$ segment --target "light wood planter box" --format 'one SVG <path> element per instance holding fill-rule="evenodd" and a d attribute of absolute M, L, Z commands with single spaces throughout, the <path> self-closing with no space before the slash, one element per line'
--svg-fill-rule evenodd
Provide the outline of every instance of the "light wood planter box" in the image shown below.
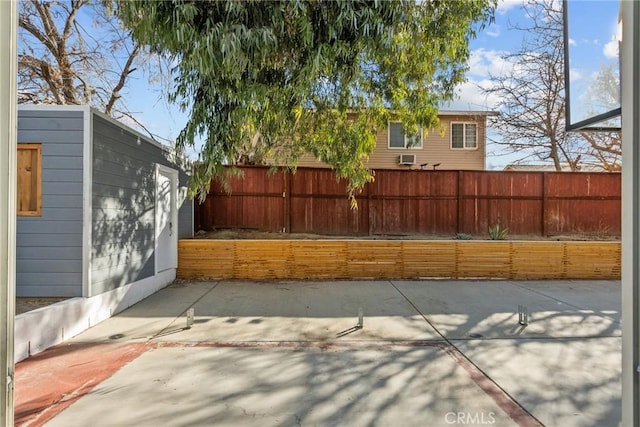
<path fill-rule="evenodd" d="M 215 240 L 193 239 L 179 241 L 178 278 L 273 279 L 366 279 L 471 278 L 507 279 L 621 279 L 621 242 L 571 241 L 555 242 L 527 241 L 435 241 L 413 240 Z"/>

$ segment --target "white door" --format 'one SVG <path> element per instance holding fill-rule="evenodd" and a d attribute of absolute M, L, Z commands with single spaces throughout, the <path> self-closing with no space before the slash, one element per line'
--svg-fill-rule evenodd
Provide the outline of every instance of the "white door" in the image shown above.
<path fill-rule="evenodd" d="M 156 238 L 155 251 L 155 267 L 156 273 L 169 269 L 177 268 L 177 201 L 178 171 L 161 165 L 157 165 L 156 174 L 156 199 L 155 234 Z"/>

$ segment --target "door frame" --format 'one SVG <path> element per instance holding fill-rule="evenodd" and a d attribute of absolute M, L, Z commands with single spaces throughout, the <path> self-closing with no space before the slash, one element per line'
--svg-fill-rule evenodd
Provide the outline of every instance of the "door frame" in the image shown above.
<path fill-rule="evenodd" d="M 178 170 L 160 164 L 156 164 L 154 193 L 155 191 L 154 222 L 154 271 L 157 275 L 159 272 L 177 268 L 178 224 L 178 179 L 179 175 Z M 170 179 L 170 200 L 170 222 L 172 223 L 173 231 L 171 235 L 172 239 L 172 245 L 174 249 L 172 262 L 170 267 L 160 270 L 158 267 L 158 259 L 159 247 L 158 242 L 161 232 L 159 228 L 159 213 L 160 215 L 159 205 L 158 188 L 160 175 L 164 175 Z"/>

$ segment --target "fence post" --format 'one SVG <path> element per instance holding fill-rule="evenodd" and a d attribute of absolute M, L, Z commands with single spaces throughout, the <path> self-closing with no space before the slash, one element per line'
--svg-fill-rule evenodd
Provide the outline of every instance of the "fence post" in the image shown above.
<path fill-rule="evenodd" d="M 372 218 L 372 210 L 373 212 L 372 202 L 371 191 L 372 183 L 367 183 L 366 185 L 367 197 L 367 206 L 368 212 L 367 210 L 368 231 L 368 235 L 371 236 L 372 234 L 373 227 Z"/>
<path fill-rule="evenodd" d="M 462 170 L 457 170 L 457 204 L 456 227 L 456 233 L 461 233 L 461 227 L 460 229 L 462 210 L 461 206 L 462 202 Z"/>
<path fill-rule="evenodd" d="M 291 233 L 291 172 L 287 168 L 283 168 L 284 192 L 284 225 L 286 233 Z"/>
<path fill-rule="evenodd" d="M 542 220 L 541 228 L 541 232 L 543 237 L 547 237 L 547 181 L 546 176 L 547 178 L 547 172 L 542 172 L 542 190 L 541 211 L 542 209 L 541 216 L 541 222 Z"/>

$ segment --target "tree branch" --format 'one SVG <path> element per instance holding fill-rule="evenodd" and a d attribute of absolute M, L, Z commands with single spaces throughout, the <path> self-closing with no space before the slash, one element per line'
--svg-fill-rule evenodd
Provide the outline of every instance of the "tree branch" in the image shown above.
<path fill-rule="evenodd" d="M 132 70 L 131 67 L 140 49 L 140 46 L 137 42 L 134 47 L 130 53 L 126 62 L 120 74 L 119 80 L 112 90 L 110 98 L 105 107 L 104 113 L 111 114 L 111 111 L 115 103 L 121 96 L 119 92 L 125 86 L 126 80 L 130 73 L 134 71 L 135 69 Z"/>

